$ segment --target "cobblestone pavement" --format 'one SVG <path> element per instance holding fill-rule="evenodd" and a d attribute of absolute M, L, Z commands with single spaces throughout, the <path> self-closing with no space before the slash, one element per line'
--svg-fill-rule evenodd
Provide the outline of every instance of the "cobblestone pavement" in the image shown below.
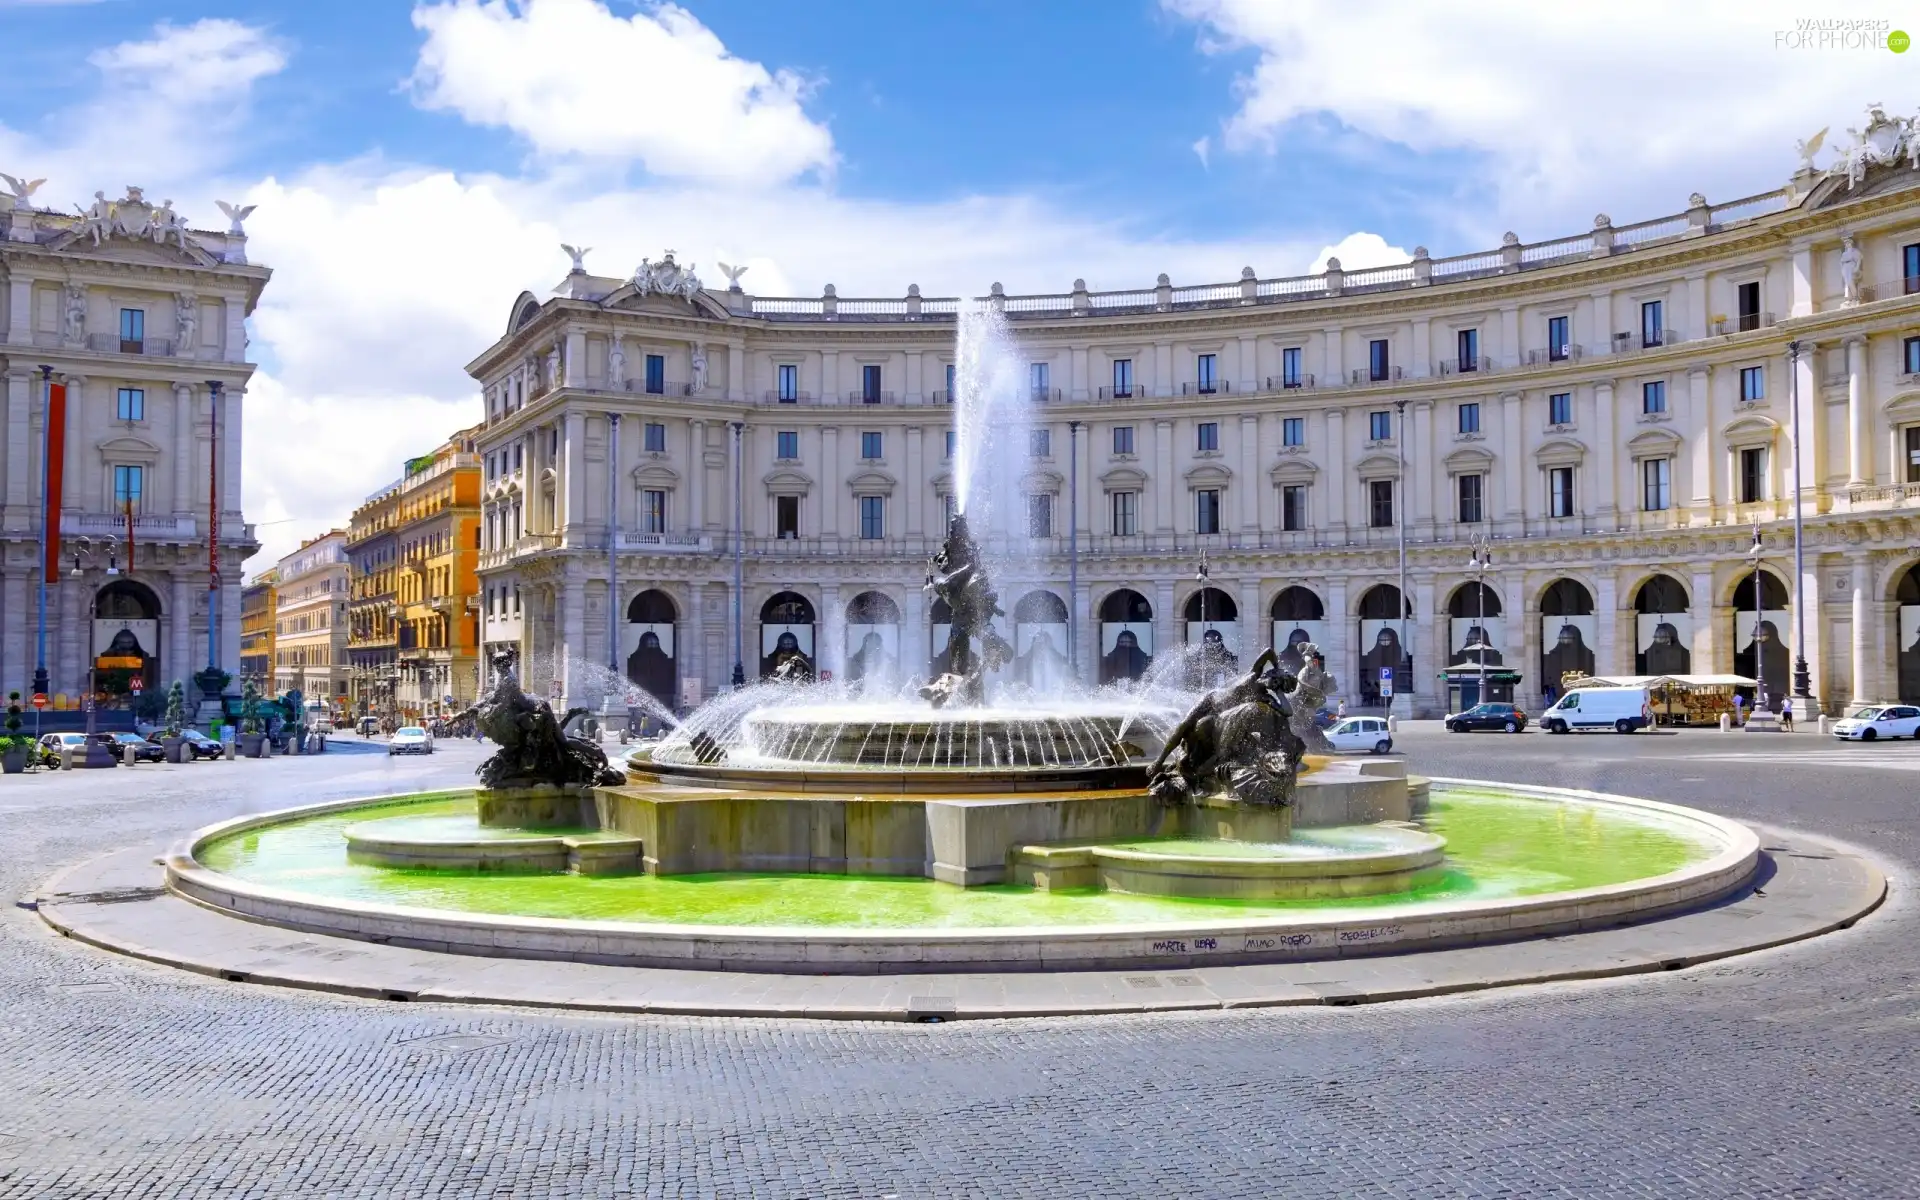
<path fill-rule="evenodd" d="M 888 1025 L 593 1016 L 390 1004 L 231 984 L 114 957 L 55 937 L 25 910 L 0 917 L 0 1198 L 139 1196 L 1147 1196 L 1917 1196 L 1920 1187 L 1920 945 L 1906 885 L 1920 859 L 1920 791 L 1897 764 L 1920 761 L 1916 746 L 1834 746 L 1809 734 L 1634 736 L 1456 735 L 1410 729 L 1400 738 L 1417 771 L 1625 791 L 1829 834 L 1878 852 L 1893 876 L 1890 904 L 1851 932 L 1677 974 L 1378 1006 L 944 1025 Z M 10 896 L 76 859 L 250 810 L 462 780 L 478 757 L 469 744 L 414 762 L 338 748 L 325 757 L 0 779 L 0 884 Z"/>

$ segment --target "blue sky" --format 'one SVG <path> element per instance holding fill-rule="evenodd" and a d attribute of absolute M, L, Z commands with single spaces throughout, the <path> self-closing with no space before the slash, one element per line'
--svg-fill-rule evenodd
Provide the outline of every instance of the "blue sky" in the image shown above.
<path fill-rule="evenodd" d="M 1077 3 L 688 0 L 681 6 L 625 0 L 341 0 L 328 4 L 222 0 L 0 0 L 8 79 L 0 91 L 0 171 L 49 181 L 39 199 L 58 207 L 133 183 L 211 226 L 216 198 L 255 204 L 250 253 L 276 273 L 249 331 L 259 370 L 247 400 L 246 502 L 250 516 L 276 524 L 268 553 L 346 514 L 400 463 L 479 413 L 463 364 L 496 336 L 518 291 L 550 289 L 566 271 L 560 241 L 593 247 L 588 269 L 615 276 L 669 247 L 716 279 L 715 260 L 748 264 L 747 291 L 811 295 L 831 281 L 843 296 L 978 293 L 1000 280 L 1010 292 L 1142 286 L 1163 270 L 1178 284 L 1305 273 L 1336 249 L 1347 268 L 1401 260 L 1417 244 L 1440 256 L 1491 248 L 1509 228 L 1530 242 L 1583 231 L 1600 211 L 1622 224 L 1682 210 L 1696 189 L 1717 202 L 1778 187 L 1794 167 L 1793 142 L 1829 125 L 1837 142 L 1870 100 L 1914 112 L 1920 54 L 1786 45 L 1804 6 L 1758 2 L 1547 7 L 1511 0 L 1448 7 L 1421 0 L 1111 0 Z"/>

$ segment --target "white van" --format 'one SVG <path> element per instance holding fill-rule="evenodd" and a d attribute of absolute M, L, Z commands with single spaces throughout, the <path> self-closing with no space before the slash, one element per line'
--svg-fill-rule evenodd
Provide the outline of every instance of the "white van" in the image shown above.
<path fill-rule="evenodd" d="M 1624 735 L 1653 724 L 1650 693 L 1645 687 L 1585 687 L 1570 691 L 1540 717 L 1540 727 L 1550 733 L 1565 733 L 1575 730 L 1609 729 Z"/>

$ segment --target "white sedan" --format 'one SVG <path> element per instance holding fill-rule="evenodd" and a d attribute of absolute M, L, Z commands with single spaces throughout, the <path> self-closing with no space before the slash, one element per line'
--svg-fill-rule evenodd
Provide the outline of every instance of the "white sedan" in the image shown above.
<path fill-rule="evenodd" d="M 1842 739 L 1866 741 L 1904 737 L 1920 737 L 1920 707 L 1909 705 L 1887 705 L 1883 706 L 1865 706 L 1834 723 L 1831 729 L 1833 735 Z"/>
<path fill-rule="evenodd" d="M 430 755 L 433 751 L 433 738 L 424 728 L 416 726 L 407 726 L 399 729 L 390 737 L 388 749 L 389 755 L 418 753 Z"/>
<path fill-rule="evenodd" d="M 1385 718 L 1358 716 L 1343 719 L 1325 732 L 1328 740 L 1337 751 L 1385 754 L 1392 750 L 1392 738 Z"/>

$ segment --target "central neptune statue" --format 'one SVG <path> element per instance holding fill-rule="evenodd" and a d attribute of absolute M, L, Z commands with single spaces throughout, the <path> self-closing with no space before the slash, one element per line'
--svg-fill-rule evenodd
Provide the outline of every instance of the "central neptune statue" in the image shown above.
<path fill-rule="evenodd" d="M 981 705 L 985 698 L 985 675 L 1010 661 L 1015 650 L 995 629 L 991 620 L 1003 613 L 963 514 L 954 515 L 943 547 L 930 560 L 925 589 L 948 606 L 951 613 L 946 672 L 919 690 L 935 707 Z"/>

